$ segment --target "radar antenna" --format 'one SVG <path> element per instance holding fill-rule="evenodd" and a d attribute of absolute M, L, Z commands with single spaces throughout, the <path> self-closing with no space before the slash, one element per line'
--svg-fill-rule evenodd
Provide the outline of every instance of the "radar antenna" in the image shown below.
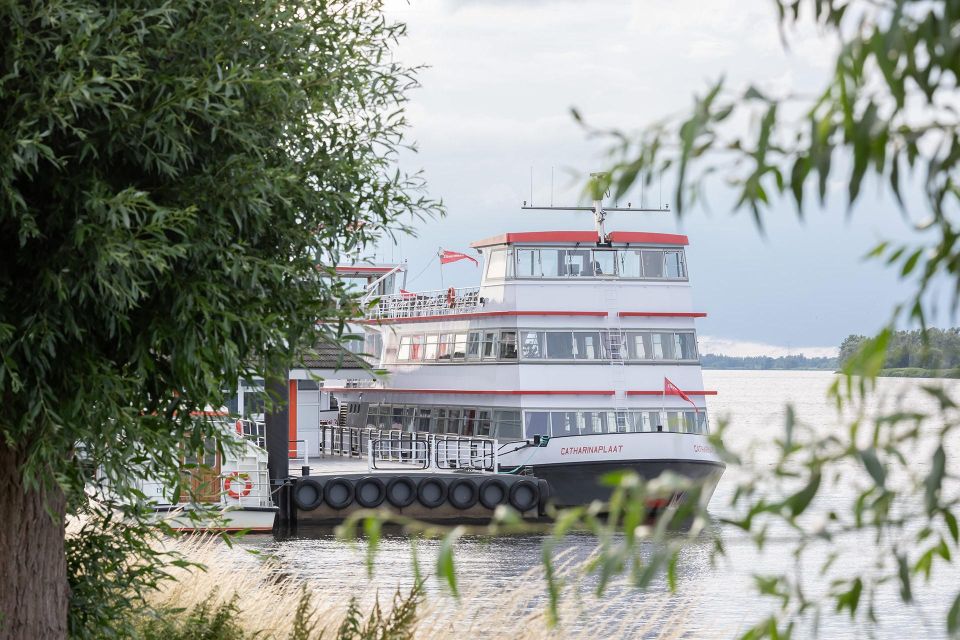
<path fill-rule="evenodd" d="M 595 226 L 598 236 L 598 243 L 605 244 L 609 242 L 605 227 L 606 216 L 610 212 L 669 212 L 669 205 L 665 205 L 660 208 L 637 208 L 631 207 L 629 201 L 627 207 L 604 207 L 602 197 L 593 199 L 592 206 L 553 206 L 551 201 L 551 206 L 537 206 L 532 203 L 532 189 L 530 205 L 524 200 L 521 210 L 555 211 L 590 211 L 594 212 Z M 608 175 L 604 173 L 592 173 L 591 177 L 596 181 Z M 603 196 L 609 196 L 608 190 Z"/>

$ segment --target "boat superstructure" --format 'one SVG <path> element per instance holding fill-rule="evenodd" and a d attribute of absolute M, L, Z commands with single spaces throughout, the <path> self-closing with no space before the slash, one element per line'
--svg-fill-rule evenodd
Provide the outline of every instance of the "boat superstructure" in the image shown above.
<path fill-rule="evenodd" d="M 687 237 L 678 234 L 616 231 L 606 234 L 600 208 L 597 204 L 597 231 L 543 231 L 507 233 L 471 244 L 483 259 L 481 284 L 474 288 L 383 295 L 361 322 L 368 333 L 379 337 L 379 365 L 390 373 L 385 379 L 346 382 L 327 379 L 325 389 L 347 404 L 346 425 L 498 439 L 500 470 L 523 470 L 549 482 L 551 499 L 561 505 L 583 504 L 609 495 L 598 479 L 610 470 L 631 469 L 650 479 L 669 469 L 686 477 L 718 479 L 724 467 L 709 442 L 706 397 L 716 392 L 703 388 L 694 321 L 706 315 L 693 307 L 686 255 Z"/>

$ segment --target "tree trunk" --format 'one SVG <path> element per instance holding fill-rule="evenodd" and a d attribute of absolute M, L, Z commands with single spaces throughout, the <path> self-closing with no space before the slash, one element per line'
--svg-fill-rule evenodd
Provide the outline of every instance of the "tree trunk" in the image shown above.
<path fill-rule="evenodd" d="M 0 640 L 31 639 L 41 640 L 66 638 L 69 590 L 67 581 L 64 545 L 65 525 L 65 495 L 59 487 L 44 490 L 25 487 L 21 475 L 24 453 L 9 447 L 0 439 Z"/>

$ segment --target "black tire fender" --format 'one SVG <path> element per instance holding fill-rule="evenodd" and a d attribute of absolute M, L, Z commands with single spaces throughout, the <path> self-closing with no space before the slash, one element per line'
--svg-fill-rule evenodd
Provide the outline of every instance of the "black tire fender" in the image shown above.
<path fill-rule="evenodd" d="M 386 486 L 386 500 L 393 506 L 397 508 L 404 508 L 410 506 L 417 498 L 417 487 L 415 482 L 407 476 L 400 476 L 391 479 Z"/>
<path fill-rule="evenodd" d="M 477 504 L 479 491 L 477 485 L 471 480 L 467 478 L 459 478 L 450 483 L 448 487 L 448 501 L 456 508 L 460 510 L 465 510 L 471 508 Z"/>
<path fill-rule="evenodd" d="M 510 489 L 509 496 L 509 502 L 518 512 L 522 513 L 538 507 L 540 495 L 539 487 L 533 482 L 526 480 L 521 480 L 513 484 Z"/>
<path fill-rule="evenodd" d="M 505 482 L 498 478 L 489 478 L 480 485 L 479 492 L 479 502 L 486 508 L 490 510 L 495 510 L 498 505 L 505 504 L 509 499 L 509 490 Z"/>
<path fill-rule="evenodd" d="M 303 511 L 310 511 L 314 510 L 322 504 L 324 499 L 324 488 L 321 483 L 311 478 L 300 478 L 293 486 L 292 494 L 293 501 L 297 508 Z"/>
<path fill-rule="evenodd" d="M 350 505 L 354 499 L 354 485 L 350 480 L 343 478 L 336 478 L 327 481 L 324 487 L 324 499 L 328 506 L 336 510 L 342 509 Z"/>
<path fill-rule="evenodd" d="M 443 504 L 447 498 L 447 485 L 437 478 L 425 478 L 418 483 L 417 490 L 417 496 L 419 503 L 428 508 L 435 508 Z"/>
<path fill-rule="evenodd" d="M 365 508 L 375 508 L 380 506 L 384 501 L 386 497 L 386 487 L 384 483 L 381 479 L 374 477 L 365 477 L 358 481 L 355 486 L 355 501 L 361 506 Z M 373 487 L 376 493 L 372 498 L 366 495 L 370 491 L 369 487 Z"/>

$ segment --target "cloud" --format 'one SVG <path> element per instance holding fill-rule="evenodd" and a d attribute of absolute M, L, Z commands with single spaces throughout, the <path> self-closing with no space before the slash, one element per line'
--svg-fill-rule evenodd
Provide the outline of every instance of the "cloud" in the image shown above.
<path fill-rule="evenodd" d="M 803 355 L 809 357 L 835 357 L 838 353 L 838 347 L 813 347 L 781 346 L 755 342 L 745 341 L 701 335 L 699 339 L 699 349 L 702 354 L 713 354 L 742 357 L 759 356 L 779 357 L 789 355 Z"/>

